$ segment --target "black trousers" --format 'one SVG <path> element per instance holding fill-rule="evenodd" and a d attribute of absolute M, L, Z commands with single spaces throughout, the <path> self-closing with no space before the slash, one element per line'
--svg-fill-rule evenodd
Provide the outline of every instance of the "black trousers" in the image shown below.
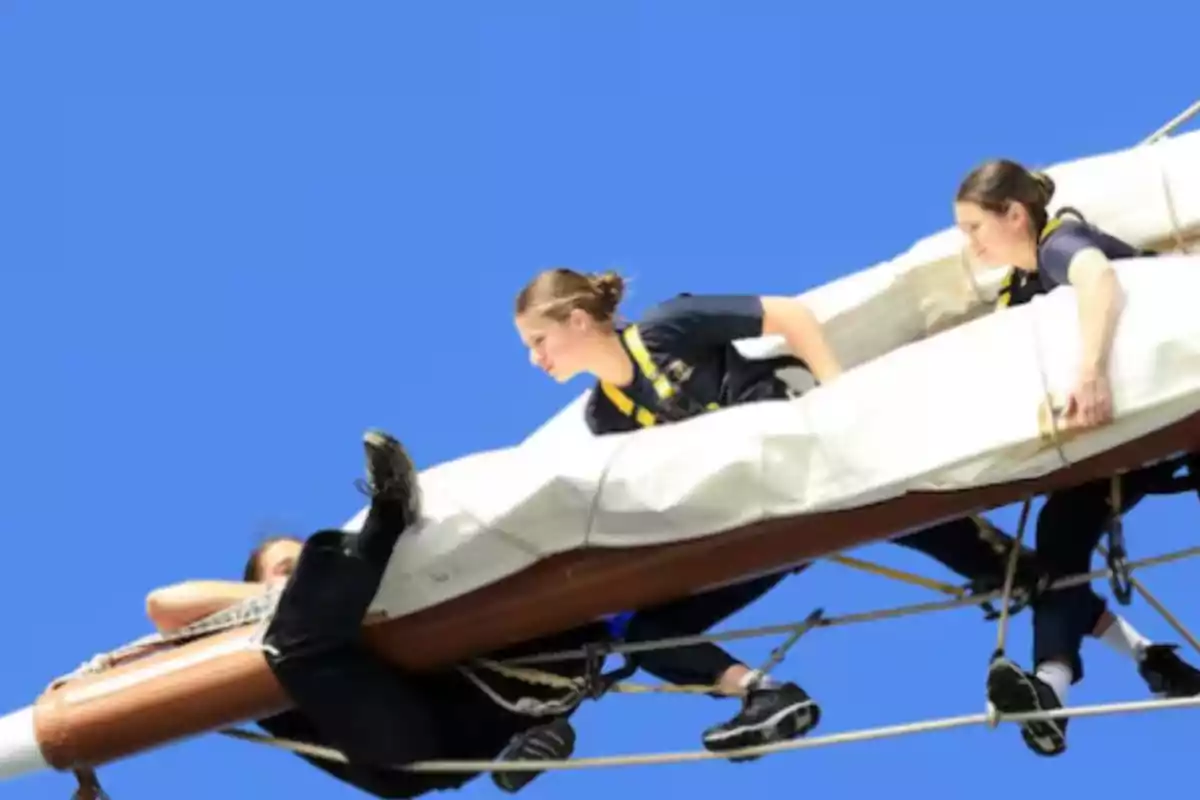
<path fill-rule="evenodd" d="M 694 595 L 635 613 L 629 622 L 625 639 L 631 643 L 701 634 L 761 598 L 790 573 L 784 572 Z M 895 544 L 928 556 L 969 581 L 989 581 L 1002 586 L 1008 560 L 980 536 L 974 520 L 964 517 L 929 527 L 891 540 Z M 1035 661 L 1076 653 L 1075 670 L 1080 676 L 1083 670 L 1077 655 L 1081 638 L 1093 630 L 1108 604 L 1086 584 L 1067 591 L 1049 593 L 1034 606 L 1034 639 Z M 633 654 L 631 660 L 647 672 L 667 682 L 679 685 L 712 685 L 725 671 L 741 662 L 715 643 L 703 643 L 685 647 L 669 648 Z M 1066 564 L 1064 575 L 1084 571 L 1103 527 L 1103 518 L 1096 521 L 1094 537 L 1050 536 L 1050 559 L 1040 568 L 1053 573 L 1056 565 Z M 1067 511 L 1080 500 L 1072 494 L 1050 503 L 1050 516 L 1039 518 L 1039 550 L 1022 546 L 1021 569 L 1035 567 L 1044 547 L 1042 530 L 1048 523 L 1053 531 L 1064 527 L 1055 520 L 1061 509 Z M 1105 481 L 1103 498 L 1106 502 L 1108 485 Z M 1011 546 L 1012 538 L 1000 534 Z"/>
<path fill-rule="evenodd" d="M 1076 675 L 1082 675 L 1082 663 L 1078 655 L 1082 637 L 1093 631 L 1107 607 L 1106 601 L 1093 590 L 1090 584 L 1084 584 L 1064 592 L 1048 592 L 1032 603 L 1034 622 L 1034 664 L 1050 658 L 1061 657 L 1069 660 Z M 968 517 L 941 524 L 895 539 L 895 543 L 926 554 L 970 581 L 989 581 L 998 587 L 1002 586 L 1007 567 L 1007 557 L 995 553 L 991 546 L 979 536 L 974 522 Z M 1054 578 L 1066 573 L 1056 573 L 1053 560 L 1047 561 L 1041 547 L 1035 550 L 1022 544 L 1021 562 L 1024 568 L 1036 568 Z M 1040 545 L 1044 521 L 1055 527 L 1055 516 L 1068 508 L 1072 500 L 1068 499 L 1065 506 L 1060 499 L 1052 508 L 1050 517 L 1040 516 L 1038 525 Z M 1100 532 L 1083 553 L 1083 564 L 1087 564 Z M 1073 543 L 1066 549 L 1078 555 L 1078 543 Z M 1049 616 L 1041 612 L 1047 605 L 1055 611 Z M 1001 535 L 1011 546 L 1012 538 Z"/>
<path fill-rule="evenodd" d="M 756 601 L 786 577 L 789 571 L 719 588 L 639 611 L 632 616 L 626 629 L 625 641 L 631 643 L 702 634 L 715 625 Z M 700 643 L 693 645 L 638 652 L 630 655 L 630 660 L 648 673 L 674 685 L 713 685 L 728 668 L 742 663 L 715 643 Z"/>
<path fill-rule="evenodd" d="M 267 729 L 301 731 L 310 742 L 342 751 L 353 764 L 349 767 L 318 763 L 329 773 L 379 797 L 400 798 L 463 785 L 478 773 L 411 773 L 391 767 L 428 759 L 492 759 L 507 745 L 512 736 L 547 720 L 504 710 L 454 670 L 429 674 L 409 674 L 375 656 L 362 642 L 362 620 L 378 588 L 392 548 L 404 524 L 369 516 L 358 538 L 335 531 L 318 532 L 307 541 L 265 637 L 270 667 L 297 709 L 260 723 Z M 507 650 L 506 654 L 578 647 L 603 635 L 604 627 L 597 624 Z M 505 698 L 523 695 L 555 696 L 556 691 L 487 675 L 482 677 Z M 577 660 L 538 667 L 565 675 L 581 674 L 586 663 Z"/>
<path fill-rule="evenodd" d="M 634 614 L 628 625 L 625 641 L 640 642 L 700 634 L 758 600 L 791 573 L 783 572 L 720 588 L 647 609 Z M 896 539 L 894 543 L 929 556 L 969 580 L 992 579 L 998 583 L 1003 580 L 1007 563 L 978 534 L 974 521 L 964 518 L 933 526 Z M 703 643 L 690 646 L 649 651 L 631 655 L 632 660 L 645 671 L 669 683 L 687 685 L 712 685 L 727 670 L 741 662 L 715 643 Z M 1104 608 L 1103 601 L 1096 597 L 1101 613 Z"/>
<path fill-rule="evenodd" d="M 960 576 L 972 581 L 1003 580 L 1007 565 L 1004 556 L 997 554 L 991 545 L 980 536 L 975 522 L 967 516 L 936 525 L 890 540 L 895 544 L 929 556 Z"/>
<path fill-rule="evenodd" d="M 440 757 L 448 750 L 446 726 L 436 698 L 429 697 L 416 676 L 408 676 L 371 654 L 361 642 L 361 623 L 380 583 L 387 560 L 366 558 L 363 553 L 376 548 L 351 548 L 351 538 L 338 531 L 321 531 L 308 539 L 264 638 L 271 669 L 296 706 L 296 712 L 307 724 L 314 743 L 341 751 L 356 768 L 337 775 L 383 798 L 413 797 L 430 790 L 463 782 L 465 776 L 425 775 L 387 769 L 392 766 Z M 392 532 L 366 523 L 362 534 L 378 541 Z"/>
<path fill-rule="evenodd" d="M 1093 553 L 1106 530 L 1111 516 L 1111 480 L 1106 479 L 1080 485 L 1048 496 L 1038 516 L 1036 549 L 1037 557 L 1052 579 L 1088 572 L 1091 567 Z M 1088 583 L 1043 594 L 1033 607 L 1034 627 L 1034 665 L 1051 659 L 1065 661 L 1072 667 L 1075 681 L 1082 679 L 1084 671 L 1080 651 L 1083 638 L 1094 629 L 1098 615 L 1093 613 L 1094 593 Z M 1152 467 L 1128 473 L 1120 478 L 1122 511 L 1127 512 L 1150 493 L 1152 483 L 1163 479 L 1163 470 Z"/>

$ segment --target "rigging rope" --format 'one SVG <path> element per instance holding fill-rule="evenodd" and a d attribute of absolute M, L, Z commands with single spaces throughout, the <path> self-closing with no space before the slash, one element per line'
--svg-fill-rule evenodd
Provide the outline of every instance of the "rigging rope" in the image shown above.
<path fill-rule="evenodd" d="M 706 760 L 727 760 L 734 757 L 765 755 L 846 743 L 875 740 L 989 723 L 989 714 L 977 713 L 824 735 L 717 753 L 706 751 L 684 751 L 596 757 L 584 757 L 566 760 L 526 761 L 448 760 L 416 762 L 394 768 L 417 773 L 568 770 L 617 766 L 672 764 Z M 1051 711 L 999 715 L 1001 721 L 1015 723 L 1047 719 L 1092 717 L 1135 712 L 1200 707 L 1200 696 L 1066 707 Z M 269 736 L 239 729 L 220 731 L 229 737 L 266 745 L 313 757 L 347 763 L 345 755 L 334 749 Z"/>
<path fill-rule="evenodd" d="M 510 701 L 500 696 L 469 667 L 461 666 L 456 668 L 492 700 L 510 712 L 539 716 L 554 714 L 573 707 L 589 696 L 590 687 L 588 678 L 569 678 L 545 671 L 526 667 L 511 666 L 489 659 L 480 658 L 472 660 L 475 665 L 505 677 L 535 685 L 565 689 L 568 693 L 565 697 L 547 701 L 540 701 L 534 698 L 522 697 L 515 701 Z M 602 693 L 612 692 L 632 694 L 661 693 L 720 695 L 732 696 L 716 685 L 659 684 L 649 685 L 622 681 L 603 688 Z M 819 625 L 824 611 L 817 609 L 801 622 L 792 626 L 790 636 L 772 651 L 765 662 L 753 671 L 755 675 L 764 676 L 782 661 L 787 651 L 806 633 Z"/>
<path fill-rule="evenodd" d="M 926 588 L 960 598 L 968 594 L 966 589 L 893 568 L 873 562 L 840 554 L 826 557 L 826 560 L 863 571 L 869 573 L 891 578 L 898 581 Z"/>
<path fill-rule="evenodd" d="M 51 689 L 80 676 L 102 672 L 134 657 L 146 655 L 170 645 L 180 644 L 211 634 L 219 633 L 251 624 L 266 624 L 271 618 L 282 592 L 282 585 L 265 590 L 262 595 L 246 599 L 185 626 L 168 632 L 149 634 L 114 650 L 95 655 L 72 672 L 54 679 L 50 684 Z"/>
<path fill-rule="evenodd" d="M 700 751 L 573 759 L 565 761 L 444 761 L 422 762 L 396 768 L 417 772 L 535 771 L 643 764 L 662 764 L 766 754 L 983 724 L 993 727 L 1000 723 L 1200 706 L 1200 697 L 1070 707 L 1054 711 L 1020 714 L 1002 714 L 989 706 L 984 713 L 832 734 L 720 753 Z M 624 646 L 626 651 L 656 649 L 705 641 L 791 632 L 793 639 L 807 629 L 874 621 L 930 611 L 979 605 L 1004 594 L 1003 590 L 939 602 L 912 605 L 825 619 L 816 611 L 804 622 L 755 628 L 696 637 L 680 637 Z M 334 749 L 235 728 L 218 730 L 221 735 L 270 746 L 313 757 L 345 762 L 345 755 Z M 502 662 L 477 660 L 478 665 L 490 668 L 503 667 L 506 672 L 517 662 L 535 663 L 590 655 L 585 649 L 532 656 Z M 1129 570 L 1161 565 L 1200 555 L 1200 545 L 1128 563 Z M 1048 585 L 1043 591 L 1055 591 L 1112 575 L 1110 570 L 1100 570 L 1062 578 Z M 509 677 L 540 683 L 544 677 L 574 683 L 569 679 L 535 670 L 509 673 Z M 609 652 L 617 652 L 622 646 L 615 646 Z"/>
<path fill-rule="evenodd" d="M 1173 133 L 1193 118 L 1200 115 L 1200 98 L 1191 105 L 1139 143 L 1141 145 L 1146 145 L 1154 143 L 1168 136 Z"/>
<path fill-rule="evenodd" d="M 1180 620 L 1146 588 L 1144 583 L 1130 574 L 1128 580 L 1133 588 L 1150 606 L 1156 610 L 1173 629 L 1200 654 L 1200 642 Z M 1098 550 L 1106 559 L 1109 554 L 1103 545 L 1098 545 Z"/>
<path fill-rule="evenodd" d="M 990 592 L 942 601 L 923 602 L 874 611 L 853 613 L 821 620 L 818 627 L 834 627 L 978 605 L 986 601 L 1001 599 L 1003 592 L 999 589 Z M 762 626 L 632 644 L 615 645 L 610 649 L 614 654 L 637 652 L 709 642 L 729 641 L 791 632 L 798 623 L 788 623 Z M 524 665 L 587 657 L 587 651 L 581 648 L 504 659 L 501 663 L 508 665 Z M 1200 545 L 1130 562 L 1130 569 L 1144 569 L 1186 559 L 1200 555 Z M 1059 579 L 1048 585 L 1043 591 L 1051 591 L 1110 577 L 1111 569 L 1101 569 Z"/>
<path fill-rule="evenodd" d="M 441 760 L 395 766 L 399 770 L 426 772 L 551 771 L 634 765 L 670 764 L 756 756 L 861 741 L 894 738 L 898 736 L 984 724 L 995 728 L 999 722 L 1021 722 L 1057 718 L 1097 716 L 1200 706 L 1200 696 L 1078 706 L 1021 714 L 1002 714 L 990 706 L 982 713 L 855 730 L 717 753 L 706 751 L 648 753 L 563 760 L 513 760 L 509 762 L 494 760 Z M 988 595 L 962 597 L 953 600 L 846 615 L 830 619 L 816 619 L 816 612 L 808 617 L 812 627 L 825 627 L 870 621 L 930 610 L 975 606 L 1004 593 L 1002 589 Z M 238 739 L 310 756 L 347 763 L 346 755 L 335 749 L 234 728 L 226 728 L 217 733 Z M 1145 569 L 1200 555 L 1200 546 L 1131 562 L 1128 569 Z M 1111 575 L 1111 570 L 1101 570 L 1062 578 L 1046 587 L 1044 591 L 1055 591 Z M 799 624 L 767 626 L 719 634 L 713 637 L 728 637 L 732 633 L 752 634 L 792 632 L 794 638 L 805 622 Z M 526 657 L 558 661 L 577 655 L 576 650 Z M 661 639 L 655 643 L 637 643 L 637 649 L 653 649 L 646 646 L 678 643 L 678 639 Z M 487 662 L 486 667 L 505 666 L 503 662 Z M 1160 603 L 1153 607 L 1164 610 Z M 540 678 L 540 670 L 533 670 Z"/>

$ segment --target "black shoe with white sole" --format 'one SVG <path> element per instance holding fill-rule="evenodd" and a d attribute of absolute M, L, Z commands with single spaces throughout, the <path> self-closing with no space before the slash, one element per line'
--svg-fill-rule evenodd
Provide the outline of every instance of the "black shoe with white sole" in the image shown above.
<path fill-rule="evenodd" d="M 355 482 L 360 491 L 375 500 L 379 500 L 398 508 L 403 508 L 410 522 L 419 519 L 422 513 L 422 502 L 417 468 L 405 448 L 396 438 L 381 430 L 369 430 L 364 434 L 363 443 L 366 462 L 366 479 Z"/>
<path fill-rule="evenodd" d="M 1052 687 L 1037 677 L 1022 670 L 1015 664 L 1003 658 L 997 658 L 989 667 L 987 683 L 988 698 L 998 711 L 1004 714 L 1018 714 L 1051 711 L 1061 709 L 1062 705 Z M 1058 755 L 1066 750 L 1066 739 L 1067 717 L 1019 723 L 1023 739 L 1028 747 L 1039 755 L 1050 756 Z"/>
<path fill-rule="evenodd" d="M 1158 644 L 1147 647 L 1139 664 L 1139 672 L 1153 694 L 1167 698 L 1180 698 L 1200 695 L 1200 672 L 1176 654 L 1177 645 Z"/>
<path fill-rule="evenodd" d="M 566 718 L 557 718 L 548 723 L 532 728 L 514 737 L 498 758 L 499 761 L 565 761 L 573 754 L 576 741 L 575 731 Z M 543 772 L 537 771 L 494 771 L 492 775 L 493 783 L 505 793 L 516 793 Z"/>
<path fill-rule="evenodd" d="M 797 738 L 805 734 L 818 724 L 820 717 L 820 708 L 798 685 L 789 682 L 781 685 L 751 689 L 744 698 L 742 711 L 727 722 L 708 728 L 703 735 L 704 746 L 711 752 L 725 752 Z M 730 758 L 734 761 L 754 760 L 758 756 L 742 756 Z"/>

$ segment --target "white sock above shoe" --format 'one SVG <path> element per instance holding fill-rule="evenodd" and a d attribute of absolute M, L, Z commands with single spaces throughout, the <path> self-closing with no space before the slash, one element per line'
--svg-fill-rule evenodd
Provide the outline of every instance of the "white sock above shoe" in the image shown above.
<path fill-rule="evenodd" d="M 1066 706 L 1067 696 L 1073 677 L 1072 669 L 1065 664 L 1055 661 L 1047 661 L 1038 666 L 1035 675 L 1052 688 L 1061 705 Z"/>
<path fill-rule="evenodd" d="M 1140 662 L 1144 656 L 1146 648 L 1153 643 L 1139 632 L 1122 617 L 1117 616 L 1114 621 L 1099 638 L 1118 653 L 1128 657 L 1136 662 Z"/>
<path fill-rule="evenodd" d="M 776 688 L 782 684 L 778 681 L 768 674 L 764 674 L 756 670 L 751 670 L 739 680 L 739 687 L 744 690 L 759 689 L 771 689 Z"/>

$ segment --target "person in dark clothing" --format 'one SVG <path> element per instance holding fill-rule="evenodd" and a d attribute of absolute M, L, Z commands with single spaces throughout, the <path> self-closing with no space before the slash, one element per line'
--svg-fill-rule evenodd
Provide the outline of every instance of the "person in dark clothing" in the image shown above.
<path fill-rule="evenodd" d="M 842 370 L 814 315 L 800 299 L 749 295 L 680 295 L 654 306 L 635 323 L 620 325 L 615 320 L 624 289 L 623 279 L 612 271 L 594 276 L 559 267 L 539 273 L 517 295 L 514 323 L 534 365 L 562 383 L 586 372 L 597 380 L 584 409 L 585 421 L 593 435 L 624 433 L 659 424 L 671 424 L 726 407 L 748 403 L 785 401 L 797 394 L 778 374 L 787 367 L 807 370 L 817 385 L 836 380 Z M 802 736 L 819 721 L 820 709 L 797 683 L 759 683 L 758 676 L 730 655 L 714 647 L 701 654 L 685 648 L 659 652 L 645 669 L 671 682 L 693 676 L 694 664 L 703 664 L 705 675 L 723 665 L 726 672 L 715 677 L 719 687 L 748 689 L 739 715 L 704 732 L 704 745 L 714 751 Z M 972 582 L 1001 582 L 1008 562 L 978 535 L 974 522 L 966 517 L 893 538 L 896 544 L 928 555 Z M 651 611 L 648 625 L 658 637 L 687 635 L 707 629 L 712 601 L 701 596 L 679 599 L 660 615 Z M 749 360 L 734 347 L 735 341 L 780 334 L 792 353 L 781 358 Z M 745 606 L 762 596 L 786 576 L 787 572 L 718 590 L 729 593 L 715 601 Z M 1102 620 L 1096 615 L 1085 632 L 1102 630 Z M 1087 608 L 1096 609 L 1095 601 L 1104 602 L 1090 595 Z"/>
<path fill-rule="evenodd" d="M 1114 416 L 1108 364 L 1113 335 L 1122 307 L 1122 291 L 1111 261 L 1151 255 L 1093 226 L 1074 210 L 1064 209 L 1052 218 L 1047 210 L 1056 188 L 1050 176 L 1032 172 L 1012 160 L 998 159 L 979 165 L 962 180 L 955 198 L 956 223 L 966 236 L 974 255 L 983 265 L 1012 267 L 997 302 L 997 309 L 1020 305 L 1062 286 L 1072 286 L 1077 295 L 1081 330 L 1079 373 L 1059 421 L 1061 431 L 1086 430 L 1109 423 Z M 1083 637 L 1091 631 L 1102 608 L 1088 585 L 1043 594 L 1033 607 L 1034 673 L 1027 673 L 1007 658 L 995 659 L 988 672 L 988 695 L 1001 712 L 1016 713 L 1062 708 L 1070 686 L 1084 677 L 1080 651 Z M 1051 580 L 1089 571 L 1092 554 L 1115 512 L 1110 506 L 1112 482 L 1106 478 L 1048 495 L 1036 523 L 1036 555 Z M 1172 646 L 1142 646 L 1139 655 L 1144 677 L 1162 694 L 1179 697 L 1200 694 L 1200 674 L 1174 654 Z M 1025 744 L 1040 755 L 1056 755 L 1066 750 L 1066 718 L 1021 724 Z M 1157 470 L 1149 466 L 1120 476 L 1122 506 L 1116 513 L 1126 512 L 1146 496 Z"/>
<path fill-rule="evenodd" d="M 377 591 L 398 537 L 421 514 L 415 469 L 400 444 L 385 433 L 369 432 L 365 438 L 371 507 L 358 535 L 332 529 L 315 533 L 305 541 L 286 536 L 269 539 L 253 552 L 244 570 L 245 583 L 191 582 L 153 592 L 147 600 L 148 613 L 161 630 L 180 626 L 281 583 L 284 587 L 263 640 L 270 667 L 295 707 L 256 722 L 273 736 L 339 750 L 349 763 L 302 755 L 303 759 L 336 778 L 379 798 L 411 798 L 433 791 L 461 787 L 478 773 L 425 773 L 403 770 L 404 765 L 426 760 L 560 760 L 572 755 L 576 738 L 567 718 L 576 708 L 572 701 L 539 717 L 502 708 L 456 669 L 416 674 L 403 671 L 370 652 L 361 638 L 363 620 Z M 611 640 L 606 624 L 598 622 L 490 654 L 496 660 L 537 653 L 574 649 Z M 520 697 L 544 703 L 562 699 L 563 691 L 488 674 L 485 682 L 502 698 Z M 529 783 L 538 771 L 493 771 L 495 785 L 511 794 Z M 582 659 L 539 664 L 540 670 L 570 678 L 583 677 L 586 664 Z"/>
<path fill-rule="evenodd" d="M 819 380 L 831 380 L 841 368 L 812 316 L 802 304 L 786 298 L 730 297 L 680 297 L 654 310 L 648 318 L 618 334 L 611 322 L 624 289 L 622 279 L 614 273 L 589 277 L 565 268 L 541 273 L 523 289 L 517 299 L 516 326 L 536 365 L 562 382 L 586 371 L 599 379 L 585 412 L 587 424 L 594 434 L 617 433 L 661 421 L 681 420 L 710 408 L 786 396 L 786 387 L 774 373 L 779 364 L 747 361 L 730 345 L 734 339 L 781 332 L 795 351 Z M 707 749 L 720 752 L 792 738 L 805 734 L 819 722 L 819 708 L 795 682 L 781 683 L 750 668 L 713 643 L 638 654 L 634 662 L 651 674 L 672 683 L 713 685 L 718 696 L 743 696 L 742 710 L 733 719 L 706 729 L 701 740 Z M 785 571 L 635 612 L 626 639 L 636 641 L 697 634 L 758 599 L 787 575 Z M 660 382 L 646 372 L 655 369 L 645 359 L 673 359 Z M 665 377 L 677 369 L 687 373 L 681 380 L 687 389 L 675 392 L 677 378 Z"/>

